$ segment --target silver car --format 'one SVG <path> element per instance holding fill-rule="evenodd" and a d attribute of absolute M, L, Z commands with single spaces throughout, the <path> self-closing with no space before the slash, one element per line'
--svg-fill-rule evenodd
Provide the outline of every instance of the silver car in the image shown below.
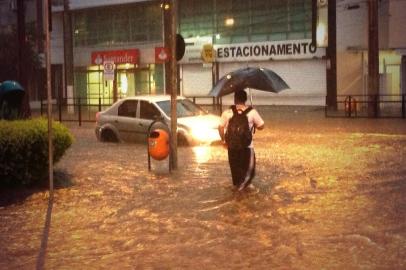
<path fill-rule="evenodd" d="M 153 95 L 149 96 L 138 96 L 125 98 L 118 101 L 106 110 L 96 114 L 96 125 L 95 132 L 98 140 L 102 141 L 117 142 L 121 141 L 130 142 L 146 142 L 149 129 L 163 128 L 169 132 L 170 126 L 170 117 L 171 103 L 170 96 L 166 95 Z M 221 117 L 208 113 L 199 106 L 188 99 L 183 97 L 177 97 L 177 121 L 178 125 L 177 130 L 178 144 L 184 144 L 191 145 L 212 143 L 220 140 L 217 128 Z"/>

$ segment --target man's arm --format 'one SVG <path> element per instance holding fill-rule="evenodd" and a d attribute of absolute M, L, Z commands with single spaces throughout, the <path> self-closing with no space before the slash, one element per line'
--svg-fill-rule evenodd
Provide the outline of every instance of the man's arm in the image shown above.
<path fill-rule="evenodd" d="M 263 119 L 262 118 L 259 114 L 258 111 L 254 110 L 253 120 L 255 129 L 259 130 L 263 130 L 264 128 L 264 124 L 265 124 Z"/>
<path fill-rule="evenodd" d="M 218 130 L 221 140 L 224 141 L 224 137 L 225 133 L 224 132 L 225 128 L 223 126 L 219 125 L 218 128 Z"/>

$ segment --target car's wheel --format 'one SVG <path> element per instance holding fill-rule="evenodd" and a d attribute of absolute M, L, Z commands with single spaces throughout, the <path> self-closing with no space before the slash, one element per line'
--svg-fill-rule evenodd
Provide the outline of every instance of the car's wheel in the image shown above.
<path fill-rule="evenodd" d="M 178 134 L 177 137 L 177 142 L 178 146 L 185 146 L 189 145 L 189 143 L 186 137 L 182 134 Z"/>
<path fill-rule="evenodd" d="M 103 130 L 101 135 L 102 141 L 107 142 L 118 142 L 118 140 L 115 134 L 112 130 L 108 129 L 104 130 Z"/>

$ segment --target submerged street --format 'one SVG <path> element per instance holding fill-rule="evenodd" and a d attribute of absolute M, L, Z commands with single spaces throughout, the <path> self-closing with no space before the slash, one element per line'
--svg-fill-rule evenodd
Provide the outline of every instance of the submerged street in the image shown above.
<path fill-rule="evenodd" d="M 168 174 L 168 161 L 152 162 L 152 171 L 148 172 L 146 144 L 102 143 L 96 140 L 93 123 L 80 127 L 73 123 L 67 124 L 76 138 L 75 142 L 55 168 L 57 187 L 52 204 L 48 204 L 48 191 L 1 191 L 0 224 L 0 269 L 242 269 L 406 269 L 406 123 L 404 119 L 342 119 L 325 118 L 322 110 L 274 109 L 258 107 L 259 112 L 264 116 L 265 130 L 256 132 L 254 139 L 257 161 L 256 176 L 253 181 L 253 188 L 241 193 L 232 189 L 226 150 L 220 146 L 182 147 L 178 149 L 178 170 Z"/>

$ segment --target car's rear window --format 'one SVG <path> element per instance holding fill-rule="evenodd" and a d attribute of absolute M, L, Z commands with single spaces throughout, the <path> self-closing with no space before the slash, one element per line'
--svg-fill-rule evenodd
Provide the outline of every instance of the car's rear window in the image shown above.
<path fill-rule="evenodd" d="M 187 99 L 183 99 L 181 100 L 177 100 L 177 117 L 186 117 L 202 115 L 207 114 L 202 108 L 195 104 L 191 101 Z M 157 102 L 157 105 L 164 111 L 166 115 L 170 117 L 170 106 L 171 108 L 170 100 L 166 100 L 168 101 L 161 101 Z"/>

